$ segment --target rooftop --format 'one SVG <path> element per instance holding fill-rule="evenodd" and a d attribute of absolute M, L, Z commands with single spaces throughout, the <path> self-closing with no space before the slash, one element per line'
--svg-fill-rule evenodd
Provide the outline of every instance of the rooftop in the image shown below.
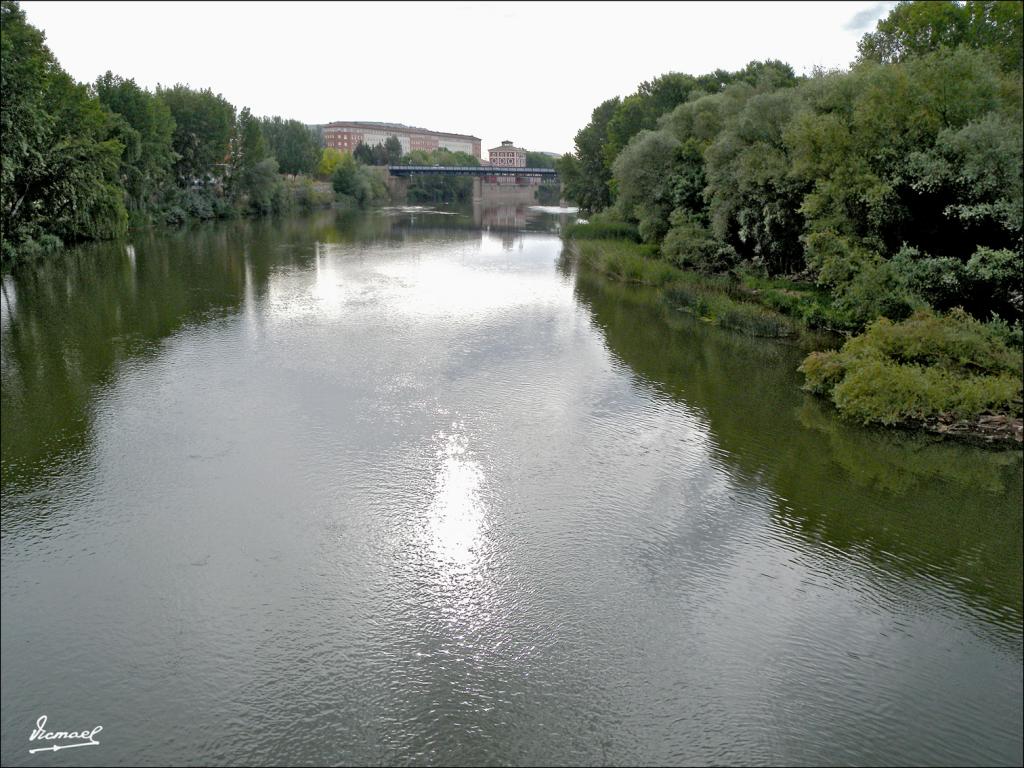
<path fill-rule="evenodd" d="M 443 132 L 402 124 L 370 121 L 336 121 L 327 124 L 323 127 L 346 127 L 397 131 L 406 132 L 414 132 L 438 136 L 473 140 L 480 141 L 479 137 L 471 135 Z"/>

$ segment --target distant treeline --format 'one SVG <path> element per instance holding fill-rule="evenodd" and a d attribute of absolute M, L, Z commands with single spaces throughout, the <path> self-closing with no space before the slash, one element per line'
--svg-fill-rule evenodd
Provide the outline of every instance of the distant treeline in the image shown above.
<path fill-rule="evenodd" d="M 641 84 L 634 94 L 602 102 L 575 137 L 576 150 L 556 162 L 567 193 L 591 217 L 590 234 L 626 234 L 644 244 L 637 253 L 691 273 L 732 275 L 734 283 L 787 276 L 791 284 L 774 292 L 776 308 L 811 326 L 858 333 L 880 318 L 901 322 L 916 312 L 961 310 L 987 327 L 970 337 L 961 321 L 946 328 L 917 321 L 913 332 L 938 334 L 901 363 L 929 365 L 927 346 L 946 343 L 949 360 L 969 360 L 968 348 L 988 332 L 1019 346 L 1024 306 L 1022 232 L 1022 144 L 1022 6 L 1021 2 L 902 2 L 859 42 L 859 56 L 848 71 L 819 71 L 802 78 L 781 61 L 753 62 L 739 72 L 718 71 L 700 76 L 672 73 Z M 814 385 L 829 391 L 846 375 L 835 366 L 813 369 Z M 1016 366 L 975 364 L 976 372 L 997 370 L 1020 380 L 1019 353 Z M 1019 387 L 997 410 L 1019 410 Z"/>
<path fill-rule="evenodd" d="M 4 261 L 53 250 L 67 243 L 119 236 L 131 224 L 266 213 L 296 206 L 312 207 L 332 200 L 308 178 L 320 162 L 321 144 L 318 132 L 295 120 L 253 117 L 247 107 L 239 111 L 220 95 L 182 85 L 146 90 L 132 80 L 108 72 L 91 84 L 77 84 L 62 68 L 45 44 L 42 32 L 28 24 L 16 1 L 4 0 L 0 5 L 3 32 L 0 47 L 0 127 L 3 133 L 0 202 Z M 307 175 L 298 179 L 281 176 Z"/>

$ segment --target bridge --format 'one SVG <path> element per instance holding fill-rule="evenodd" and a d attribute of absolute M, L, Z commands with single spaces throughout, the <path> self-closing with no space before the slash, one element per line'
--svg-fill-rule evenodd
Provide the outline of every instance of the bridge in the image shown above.
<path fill-rule="evenodd" d="M 390 175 L 397 177 L 408 177 L 425 175 L 446 176 L 469 176 L 474 177 L 497 176 L 508 176 L 539 177 L 543 179 L 557 179 L 559 174 L 552 168 L 536 168 L 501 166 L 431 166 L 389 165 L 388 170 Z"/>

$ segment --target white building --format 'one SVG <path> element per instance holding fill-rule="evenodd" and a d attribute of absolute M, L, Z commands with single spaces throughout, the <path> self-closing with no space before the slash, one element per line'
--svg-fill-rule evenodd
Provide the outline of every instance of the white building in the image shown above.
<path fill-rule="evenodd" d="M 506 140 L 502 142 L 500 147 L 493 148 L 488 150 L 491 165 L 497 166 L 526 167 L 526 149 L 515 147 L 511 141 Z"/>

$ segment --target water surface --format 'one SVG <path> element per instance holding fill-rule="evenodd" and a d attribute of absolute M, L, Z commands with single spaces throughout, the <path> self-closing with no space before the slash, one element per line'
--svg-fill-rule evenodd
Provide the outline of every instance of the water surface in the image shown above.
<path fill-rule="evenodd" d="M 1022 456 L 849 426 L 799 388 L 800 348 L 728 334 L 665 309 L 653 292 L 608 283 L 565 259 L 555 230 L 566 217 L 521 209 L 470 212 L 393 210 L 138 233 L 130 242 L 77 249 L 61 260 L 2 277 L 2 759 L 4 764 L 879 764 L 1019 764 L 1022 760 Z M 99 746 L 29 756 L 29 735 L 41 713 L 62 730 L 103 724 Z"/>

